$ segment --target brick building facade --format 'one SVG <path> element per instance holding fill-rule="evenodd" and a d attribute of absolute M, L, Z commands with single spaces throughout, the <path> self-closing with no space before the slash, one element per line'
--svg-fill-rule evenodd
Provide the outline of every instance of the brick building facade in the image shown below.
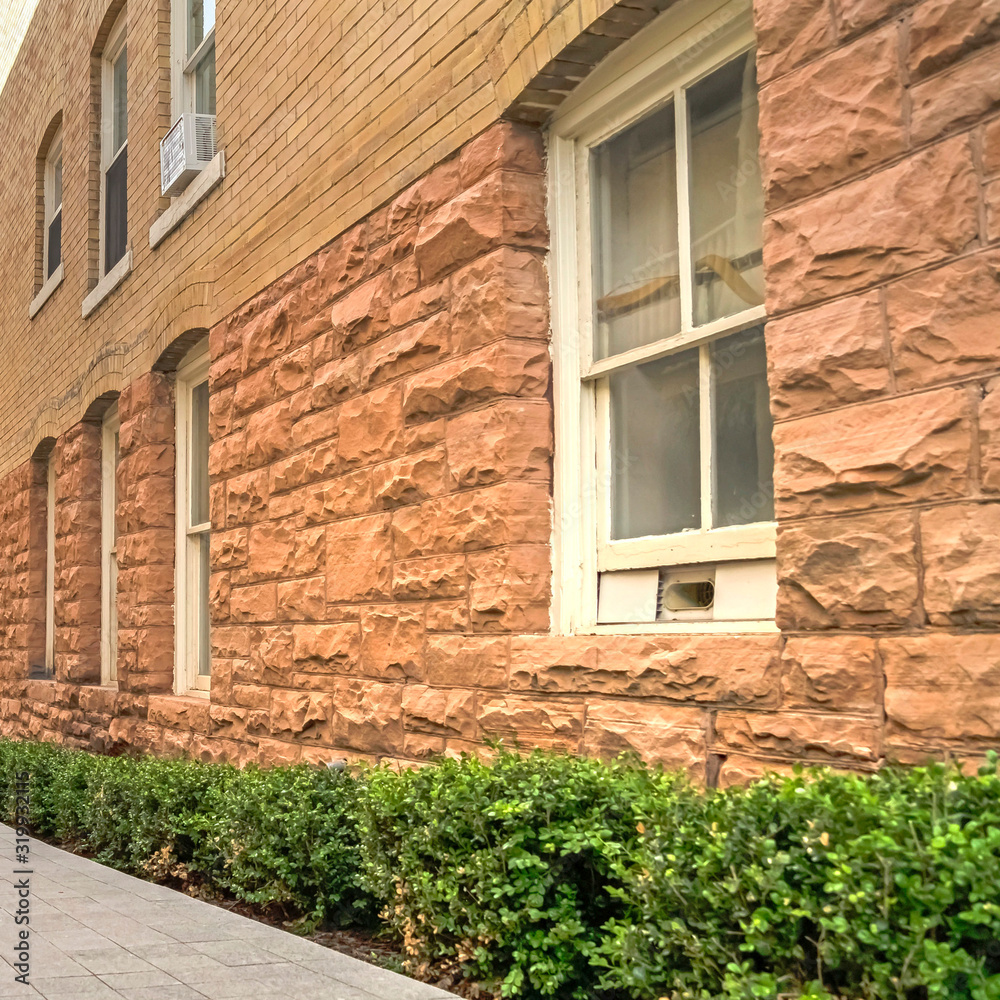
<path fill-rule="evenodd" d="M 603 755 L 630 748 L 723 783 L 801 759 L 860 769 L 947 752 L 975 757 L 1000 738 L 1000 324 L 1000 3 L 967 0 L 575 0 L 220 3 L 198 0 L 40 0 L 0 98 L 4 172 L 0 275 L 0 729 L 102 749 L 125 746 L 244 762 L 386 757 L 412 761 L 478 747 L 485 735 Z M 184 111 L 215 114 L 217 153 L 180 194 L 161 195 L 159 142 Z"/>

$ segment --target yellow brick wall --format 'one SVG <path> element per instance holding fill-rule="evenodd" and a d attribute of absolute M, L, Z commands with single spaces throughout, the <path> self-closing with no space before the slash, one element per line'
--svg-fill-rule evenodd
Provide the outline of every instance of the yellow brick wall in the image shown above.
<path fill-rule="evenodd" d="M 133 272 L 87 321 L 81 318 L 81 304 L 96 278 L 95 146 L 100 128 L 91 104 L 92 56 L 120 4 L 99 0 L 40 0 L 0 97 L 0 149 L 4 149 L 0 204 L 0 475 L 23 462 L 42 439 L 71 427 L 100 392 L 120 388 L 150 368 L 163 348 L 186 329 L 211 325 L 414 180 L 501 115 L 541 62 L 612 4 L 603 1 L 395 0 L 349 4 L 334 0 L 219 0 L 217 20 L 218 129 L 228 168 L 224 183 L 154 251 L 147 232 L 167 203 L 159 196 L 158 144 L 170 121 L 169 0 L 131 0 L 128 6 L 129 84 L 129 238 L 133 255 Z M 27 317 L 36 282 L 36 158 L 50 122 L 61 111 L 64 131 L 63 282 L 33 321 Z"/>

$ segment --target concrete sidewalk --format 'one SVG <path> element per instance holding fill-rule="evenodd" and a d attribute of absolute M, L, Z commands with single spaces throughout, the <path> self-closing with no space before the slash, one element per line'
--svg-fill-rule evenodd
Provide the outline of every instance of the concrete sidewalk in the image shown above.
<path fill-rule="evenodd" d="M 14 831 L 0 824 L 0 958 L 0 1000 L 42 997 L 55 1000 L 233 1000 L 442 1000 L 454 995 L 378 968 L 274 928 L 124 874 L 32 839 L 28 864 L 31 874 L 17 874 Z M 20 927 L 14 923 L 20 899 L 17 884 L 26 879 L 30 907 L 29 986 L 16 981 Z"/>

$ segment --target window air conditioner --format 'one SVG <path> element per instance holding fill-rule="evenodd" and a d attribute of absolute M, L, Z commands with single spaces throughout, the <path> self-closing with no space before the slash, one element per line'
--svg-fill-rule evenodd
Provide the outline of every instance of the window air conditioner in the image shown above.
<path fill-rule="evenodd" d="M 182 114 L 160 143 L 161 179 L 161 191 L 164 196 L 178 194 L 202 170 L 207 166 L 216 154 L 215 126 L 216 120 L 215 115 L 199 114 Z"/>

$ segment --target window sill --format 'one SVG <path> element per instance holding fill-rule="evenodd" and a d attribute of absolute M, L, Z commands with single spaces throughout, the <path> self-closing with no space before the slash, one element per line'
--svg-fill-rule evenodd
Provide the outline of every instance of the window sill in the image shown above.
<path fill-rule="evenodd" d="M 780 629 L 773 620 L 730 620 L 728 621 L 683 621 L 629 624 L 604 624 L 578 628 L 574 634 L 579 635 L 626 635 L 649 634 L 700 634 L 779 633 Z"/>
<path fill-rule="evenodd" d="M 225 160 L 224 151 L 220 150 L 216 155 L 163 214 L 154 222 L 149 231 L 150 248 L 155 248 L 188 217 L 204 199 L 221 183 L 225 176 Z"/>
<path fill-rule="evenodd" d="M 52 295 L 58 286 L 63 282 L 64 272 L 63 264 L 61 262 L 56 270 L 45 282 L 38 293 L 31 302 L 29 306 L 29 319 L 33 319 Z"/>
<path fill-rule="evenodd" d="M 132 253 L 129 248 L 122 258 L 98 283 L 82 302 L 82 315 L 84 319 L 88 318 L 103 302 L 125 279 L 130 274 L 132 267 Z"/>

